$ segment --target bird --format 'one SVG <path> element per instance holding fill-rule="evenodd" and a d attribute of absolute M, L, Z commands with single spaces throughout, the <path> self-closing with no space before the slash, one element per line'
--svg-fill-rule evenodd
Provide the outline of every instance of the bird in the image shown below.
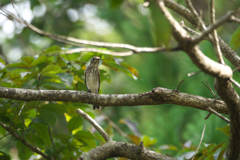
<path fill-rule="evenodd" d="M 99 93 L 100 83 L 100 72 L 98 66 L 101 59 L 99 59 L 101 58 L 96 56 L 91 58 L 89 66 L 87 67 L 84 73 L 85 78 L 85 82 L 87 89 L 88 93 L 93 93 L 97 94 Z M 93 110 L 98 109 L 100 109 L 100 107 L 96 105 L 93 105 Z"/>

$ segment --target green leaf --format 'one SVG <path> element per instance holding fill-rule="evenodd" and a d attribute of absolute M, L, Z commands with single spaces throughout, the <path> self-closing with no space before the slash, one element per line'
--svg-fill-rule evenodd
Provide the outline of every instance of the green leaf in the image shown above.
<path fill-rule="evenodd" d="M 144 135 L 142 139 L 144 146 L 147 147 L 154 145 L 157 141 L 157 139 L 151 138 L 145 135 Z"/>
<path fill-rule="evenodd" d="M 44 68 L 41 72 L 41 76 L 42 75 L 45 73 L 50 73 L 54 74 L 62 72 L 62 69 L 57 65 L 48 65 L 48 66 Z"/>
<path fill-rule="evenodd" d="M 40 116 L 42 118 L 43 122 L 47 124 L 48 125 L 54 126 L 56 122 L 56 117 L 54 113 L 53 114 L 52 110 L 50 110 L 47 108 L 42 108 L 42 106 L 39 110 Z"/>
<path fill-rule="evenodd" d="M 132 78 L 134 78 L 132 73 L 130 71 L 123 67 L 117 64 L 116 63 L 115 61 L 105 60 L 101 63 L 106 66 L 107 66 L 112 69 L 118 72 L 122 71 L 123 72 Z"/>
<path fill-rule="evenodd" d="M 60 114 L 59 115 L 67 112 L 66 105 L 63 105 L 54 103 L 50 103 L 48 104 L 40 106 L 42 107 L 40 108 L 45 109 L 56 114 Z"/>
<path fill-rule="evenodd" d="M 74 53 L 72 54 L 61 54 L 60 56 L 64 59 L 68 61 L 73 61 L 79 58 L 80 57 L 80 53 Z"/>
<path fill-rule="evenodd" d="M 45 56 L 40 56 L 30 65 L 33 67 L 37 65 L 42 63 L 51 62 L 50 60 L 49 62 L 49 57 Z"/>
<path fill-rule="evenodd" d="M 111 77 L 109 73 L 106 72 L 108 71 L 100 69 L 100 80 L 101 82 L 105 81 L 109 83 L 113 83 L 111 81 Z"/>
<path fill-rule="evenodd" d="M 72 135 L 66 134 L 54 134 L 53 137 L 60 140 L 63 144 L 68 145 L 69 142 L 72 137 Z"/>
<path fill-rule="evenodd" d="M 127 64 L 127 63 L 122 61 L 121 64 L 123 66 L 129 70 L 132 74 L 140 78 L 140 77 L 137 70 L 131 66 Z"/>
<path fill-rule="evenodd" d="M 216 129 L 222 131 L 222 133 L 223 133 L 229 137 L 230 133 L 230 125 L 226 125 L 226 126 L 222 128 L 218 128 Z"/>
<path fill-rule="evenodd" d="M 5 60 L 4 62 L 3 58 L 0 57 L 0 62 L 4 64 L 5 66 Z"/>
<path fill-rule="evenodd" d="M 78 128 L 82 125 L 83 121 L 84 120 L 80 117 L 75 117 L 71 118 L 67 125 L 67 127 L 70 134 L 73 130 L 74 130 Z"/>
<path fill-rule="evenodd" d="M 95 143 L 94 139 L 96 139 L 96 137 L 92 135 L 93 134 L 87 131 L 80 131 L 78 132 L 74 135 L 75 138 L 83 142 L 91 148 L 95 148 L 96 147 L 96 143 Z"/>
<path fill-rule="evenodd" d="M 36 134 L 37 134 L 37 136 L 43 140 L 44 144 L 50 147 L 51 146 L 51 142 L 48 130 L 48 126 L 44 124 L 40 123 L 32 123 L 30 127 L 34 129 Z"/>
<path fill-rule="evenodd" d="M 33 152 L 30 151 L 30 149 L 19 141 L 17 141 L 17 143 L 18 155 L 21 160 L 26 160 L 30 158 L 31 156 L 32 154 L 33 156 Z"/>
<path fill-rule="evenodd" d="M 119 7 L 124 0 L 111 0 L 111 8 L 115 8 Z"/>
<path fill-rule="evenodd" d="M 240 47 L 240 28 L 238 28 L 233 34 L 231 39 L 230 44 L 233 49 L 234 50 L 235 50 Z"/>
<path fill-rule="evenodd" d="M 169 46 L 170 40 L 172 34 L 171 33 L 171 27 L 168 21 L 164 15 L 154 3 L 150 3 L 149 10 L 150 8 L 151 14 L 151 18 L 153 22 L 154 31 L 154 35 L 156 39 L 156 46 L 161 46 L 159 45 L 163 44 L 167 47 Z"/>
<path fill-rule="evenodd" d="M 73 82 L 73 77 L 74 79 L 73 75 L 72 75 L 68 73 L 58 73 L 60 74 L 56 74 L 59 76 L 63 82 L 65 82 L 66 85 L 70 87 L 71 87 Z"/>
<path fill-rule="evenodd" d="M 11 156 L 1 151 L 0 152 L 0 160 L 11 160 Z"/>
<path fill-rule="evenodd" d="M 32 57 L 24 57 L 20 59 L 30 65 L 32 64 L 32 63 L 35 59 Z"/>
<path fill-rule="evenodd" d="M 53 46 L 52 46 L 47 49 L 41 53 L 39 54 L 42 55 L 48 55 L 48 56 L 53 54 L 57 54 L 58 52 L 62 50 L 60 46 L 55 45 Z"/>

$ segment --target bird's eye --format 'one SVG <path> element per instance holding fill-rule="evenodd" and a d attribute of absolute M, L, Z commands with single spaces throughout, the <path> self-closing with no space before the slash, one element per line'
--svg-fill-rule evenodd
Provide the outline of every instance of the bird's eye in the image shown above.
<path fill-rule="evenodd" d="M 92 59 L 95 60 L 95 57 Z"/>

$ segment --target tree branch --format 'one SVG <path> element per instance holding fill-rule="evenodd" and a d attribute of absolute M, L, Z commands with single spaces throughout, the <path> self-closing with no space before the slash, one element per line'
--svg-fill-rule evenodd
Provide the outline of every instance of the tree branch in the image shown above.
<path fill-rule="evenodd" d="M 227 80 L 219 79 L 217 79 L 215 87 L 219 95 L 226 103 L 229 111 L 230 123 L 230 131 L 231 129 L 229 140 L 229 144 L 228 149 L 226 154 L 228 159 L 240 159 L 240 154 L 239 149 L 240 151 L 240 127 L 239 129 L 240 123 L 240 101 L 239 96 L 232 86 L 231 82 Z"/>
<path fill-rule="evenodd" d="M 165 6 L 169 8 L 178 14 L 182 16 L 186 19 L 193 25 L 196 27 L 198 26 L 198 21 L 196 17 L 192 14 L 190 10 L 189 10 L 183 6 L 179 4 L 173 0 L 164 0 Z M 219 43 L 220 47 L 223 54 L 225 58 L 237 68 L 238 67 L 240 67 L 240 58 L 237 54 L 237 53 L 232 50 L 227 43 L 225 43 L 218 35 Z M 203 30 L 203 28 L 200 28 L 200 30 Z"/>
<path fill-rule="evenodd" d="M 172 16 L 169 11 L 165 8 L 164 4 L 161 0 L 158 4 L 158 5 L 163 12 L 165 16 L 168 20 L 173 28 L 173 34 L 174 38 L 178 41 L 181 47 L 188 55 L 195 64 L 198 67 L 204 72 L 214 77 L 224 78 L 228 79 L 232 77 L 232 71 L 230 67 L 218 63 L 205 56 L 197 46 L 193 46 L 190 37 L 187 33 L 180 25 Z"/>
<path fill-rule="evenodd" d="M 228 12 L 223 16 L 215 23 L 211 25 L 205 30 L 202 32 L 200 36 L 196 38 L 192 41 L 192 45 L 196 45 L 197 44 L 205 38 L 208 34 L 212 32 L 217 28 L 227 21 L 234 13 L 234 11 L 230 11 Z"/>
<path fill-rule="evenodd" d="M 42 150 L 34 146 L 29 143 L 15 132 L 9 127 L 5 124 L 1 122 L 0 121 L 0 126 L 6 130 L 13 136 L 21 142 L 28 147 L 33 151 L 39 154 L 43 157 L 48 160 L 51 160 L 51 158 L 47 155 L 41 151 Z"/>
<path fill-rule="evenodd" d="M 97 94 L 89 93 L 81 91 L 63 90 L 38 90 L 24 89 L 12 88 L 0 87 L 0 98 L 6 98 L 18 100 L 31 101 L 61 101 L 76 102 L 85 103 L 103 106 L 126 106 L 149 105 L 174 104 L 185 106 L 187 106 L 207 111 L 208 105 L 215 110 L 220 113 L 228 114 L 226 106 L 224 102 L 219 100 L 214 103 L 211 103 L 216 99 L 206 98 L 203 97 L 175 91 L 176 90 L 171 90 L 164 88 L 154 88 L 152 91 L 138 94 Z"/>
<path fill-rule="evenodd" d="M 109 136 L 102 128 L 99 124 L 86 113 L 80 109 L 77 109 L 76 112 L 89 122 L 104 138 L 106 141 L 106 143 L 93 149 L 88 152 L 81 155 L 81 157 L 85 160 L 104 160 L 108 158 L 117 157 L 122 157 L 129 158 L 133 160 L 140 160 L 138 159 L 145 160 L 157 160 L 155 159 L 164 160 L 174 160 L 174 159 L 161 154 L 150 150 L 143 147 L 143 142 L 141 142 L 139 146 L 134 144 L 119 142 L 112 141 Z"/>
<path fill-rule="evenodd" d="M 219 45 L 219 41 L 217 37 L 217 33 L 216 29 L 214 29 L 212 35 L 212 43 L 217 56 L 218 62 L 222 64 L 226 64 L 225 63 L 222 56 L 221 50 Z M 211 24 L 215 24 L 215 0 L 210 0 L 210 18 Z"/>
<path fill-rule="evenodd" d="M 86 113 L 80 109 L 77 109 L 76 112 L 91 124 L 98 132 L 102 135 L 106 142 L 112 141 L 110 137 L 109 136 L 99 124 Z"/>
<path fill-rule="evenodd" d="M 64 36 L 45 32 L 34 26 L 25 21 L 22 16 L 18 14 L 18 17 L 16 16 L 12 13 L 2 8 L 0 8 L 0 9 L 3 13 L 2 14 L 10 20 L 12 20 L 10 21 L 16 20 L 18 23 L 23 24 L 30 29 L 35 32 L 42 36 L 45 36 L 57 41 L 63 42 L 64 43 L 73 45 L 77 46 L 88 45 L 100 47 L 113 48 L 119 48 L 131 50 L 132 51 L 126 52 L 112 52 L 108 51 L 108 52 L 100 50 L 101 49 L 96 49 L 90 48 L 92 49 L 87 48 L 79 49 L 79 51 L 89 51 L 89 50 L 102 53 L 111 54 L 119 56 L 118 53 L 123 56 L 126 56 L 131 55 L 135 53 L 146 52 L 156 52 L 163 51 L 163 50 L 163 48 L 159 47 L 138 47 L 131 45 L 127 44 L 115 43 L 99 42 L 95 41 L 91 41 Z M 164 50 L 165 52 L 167 49 Z"/>
<path fill-rule="evenodd" d="M 132 160 L 176 160 L 174 159 L 166 156 L 159 153 L 157 153 L 148 149 L 144 147 L 139 146 L 134 144 L 121 142 L 111 141 L 109 142 L 97 147 L 82 155 L 83 160 L 106 160 L 107 158 L 116 157 L 123 157 L 128 158 Z"/>

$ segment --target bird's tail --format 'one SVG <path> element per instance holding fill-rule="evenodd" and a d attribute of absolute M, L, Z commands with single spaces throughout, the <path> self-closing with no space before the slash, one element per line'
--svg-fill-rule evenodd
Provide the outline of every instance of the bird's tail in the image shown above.
<path fill-rule="evenodd" d="M 93 105 L 93 110 L 98 109 L 100 109 L 100 106 Z"/>

